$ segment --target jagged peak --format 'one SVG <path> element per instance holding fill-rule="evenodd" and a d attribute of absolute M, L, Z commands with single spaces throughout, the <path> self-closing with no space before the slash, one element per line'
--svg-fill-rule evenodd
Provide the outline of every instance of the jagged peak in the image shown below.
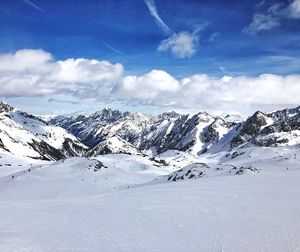
<path fill-rule="evenodd" d="M 102 120 L 110 122 L 118 120 L 130 114 L 129 112 L 121 112 L 121 111 L 117 109 L 113 109 L 106 107 L 101 110 L 94 113 L 90 115 L 91 118 L 95 118 Z"/>
<path fill-rule="evenodd" d="M 5 102 L 1 101 L 0 102 L 0 113 L 5 112 L 10 112 L 14 110 L 14 107 Z"/>
<path fill-rule="evenodd" d="M 248 118 L 245 122 L 246 125 L 254 123 L 258 123 L 260 126 L 268 124 L 267 123 L 268 117 L 267 115 L 260 111 L 256 111 L 253 115 Z"/>
<path fill-rule="evenodd" d="M 180 116 L 180 114 L 174 111 L 167 111 L 169 112 L 164 112 L 158 115 L 157 116 L 158 119 L 164 119 L 162 120 L 167 119 L 176 118 Z"/>
<path fill-rule="evenodd" d="M 264 113 L 260 111 L 257 111 L 251 116 L 254 117 L 266 116 L 266 114 L 264 114 Z"/>
<path fill-rule="evenodd" d="M 300 115 L 300 106 L 293 108 L 286 108 L 282 110 L 272 111 L 274 112 L 267 113 L 267 115 L 272 117 L 275 118 L 280 119 L 289 118 L 291 117 Z"/>
<path fill-rule="evenodd" d="M 200 112 L 193 115 L 193 117 L 197 118 L 201 121 L 209 121 L 214 119 L 214 117 L 208 113 L 204 111 L 202 112 Z"/>
<path fill-rule="evenodd" d="M 153 117 L 142 112 L 138 112 L 136 113 L 135 113 L 128 115 L 135 119 L 146 119 L 146 120 L 150 118 L 151 118 Z"/>
<path fill-rule="evenodd" d="M 213 123 L 212 121 L 212 125 L 219 125 L 228 126 L 228 122 L 221 117 L 215 117 Z"/>
<path fill-rule="evenodd" d="M 243 122 L 246 118 L 245 118 L 239 114 L 228 114 L 223 118 L 226 122 L 231 123 L 239 123 Z"/>

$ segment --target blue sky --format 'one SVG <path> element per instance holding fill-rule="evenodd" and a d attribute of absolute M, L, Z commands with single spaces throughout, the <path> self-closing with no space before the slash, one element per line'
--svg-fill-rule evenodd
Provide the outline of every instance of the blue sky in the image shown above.
<path fill-rule="evenodd" d="M 13 54 L 20 49 L 40 49 L 52 55 L 52 61 L 65 60 L 71 58 L 79 58 L 105 60 L 112 64 L 121 63 L 124 68 L 124 76 L 130 75 L 141 76 L 148 73 L 154 69 L 165 71 L 177 80 L 197 74 L 206 74 L 212 78 L 221 78 L 225 75 L 233 77 L 244 76 L 256 78 L 262 74 L 272 74 L 282 76 L 299 74 L 300 52 L 300 20 L 298 10 L 299 1 L 275 1 L 249 0 L 239 1 L 229 0 L 225 1 L 215 0 L 180 0 L 165 1 L 141 0 L 97 0 L 78 1 L 70 0 L 66 1 L 56 0 L 0 0 L 0 54 Z M 30 96 L 10 95 L 3 93 L 2 97 L 27 108 L 32 111 L 40 112 L 27 102 Z M 180 37 L 184 39 L 184 46 L 193 46 L 182 53 L 182 48 L 174 52 L 173 40 Z M 105 100 L 98 102 L 109 105 L 120 104 L 124 107 L 132 107 L 130 102 L 126 101 L 124 106 L 124 99 L 114 99 L 114 103 L 109 103 Z M 146 106 L 150 112 L 153 107 L 161 107 L 156 104 L 143 100 L 139 106 L 134 106 L 136 110 Z M 61 103 L 53 103 L 44 106 L 47 112 L 61 108 Z M 46 103 L 50 98 L 42 94 L 34 96 L 38 104 Z M 81 102 L 91 108 L 96 107 L 97 103 L 91 103 Z M 67 110 L 78 109 L 69 105 L 65 105 Z M 203 106 L 205 110 L 212 108 Z M 193 42 L 188 43 L 190 37 Z M 152 6 L 155 13 L 151 12 Z M 161 45 L 165 40 L 165 46 Z"/>

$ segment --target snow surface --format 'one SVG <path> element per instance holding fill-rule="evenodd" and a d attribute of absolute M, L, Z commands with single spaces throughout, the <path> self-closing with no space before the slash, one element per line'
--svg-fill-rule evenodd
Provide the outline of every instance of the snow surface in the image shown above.
<path fill-rule="evenodd" d="M 30 158 L 27 157 L 17 156 L 4 151 L 0 150 L 0 182 L 3 177 L 10 177 L 17 172 L 27 170 L 39 165 L 49 164 L 50 162 L 43 161 Z"/>
<path fill-rule="evenodd" d="M 273 251 L 300 251 L 300 148 L 251 148 L 238 150 L 238 155 L 219 153 L 215 155 L 202 155 L 198 158 L 186 153 L 175 151 L 169 151 L 158 156 L 156 162 L 148 157 L 118 154 L 100 156 L 93 158 L 72 158 L 55 162 L 46 162 L 36 161 L 31 170 L 19 168 L 18 164 L 21 160 L 17 157 L 0 155 L 4 162 L 10 161 L 12 168 L 10 175 L 6 169 L 0 181 L 0 251 L 126 251 L 135 252 L 170 251 L 174 252 L 191 251 Z M 170 174 L 175 169 L 188 167 L 196 162 L 204 162 L 211 167 L 221 164 L 225 166 L 251 166 L 259 169 L 260 173 L 246 173 L 242 175 L 210 176 L 174 182 L 155 180 Z M 156 165 L 162 160 L 170 165 Z M 104 166 L 96 168 L 100 160 Z"/>

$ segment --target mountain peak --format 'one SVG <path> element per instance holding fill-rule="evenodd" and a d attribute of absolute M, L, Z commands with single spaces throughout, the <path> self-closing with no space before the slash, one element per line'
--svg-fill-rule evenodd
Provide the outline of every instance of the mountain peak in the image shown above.
<path fill-rule="evenodd" d="M 5 112 L 10 112 L 14 110 L 14 107 L 13 107 L 7 103 L 2 101 L 0 101 L 0 113 Z"/>
<path fill-rule="evenodd" d="M 128 112 L 121 112 L 120 110 L 108 108 L 109 107 L 106 107 L 99 111 L 98 111 L 91 115 L 91 117 L 95 118 L 99 120 L 110 122 L 113 122 L 118 120 L 128 115 L 130 113 Z"/>

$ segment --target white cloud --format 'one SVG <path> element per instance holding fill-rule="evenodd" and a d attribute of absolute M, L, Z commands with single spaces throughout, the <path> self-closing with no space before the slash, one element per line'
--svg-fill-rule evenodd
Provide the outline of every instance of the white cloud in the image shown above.
<path fill-rule="evenodd" d="M 161 41 L 158 47 L 158 51 L 171 51 L 176 57 L 181 58 L 189 58 L 195 54 L 197 50 L 198 46 L 199 37 L 199 33 L 203 28 L 203 26 L 198 26 L 193 32 L 183 31 L 177 33 L 172 31 L 159 16 L 154 0 L 144 0 L 149 10 L 151 15 L 154 17 L 155 21 L 160 28 L 170 37 Z M 216 38 L 217 34 L 213 34 L 209 40 L 213 41 Z"/>
<path fill-rule="evenodd" d="M 171 51 L 176 57 L 181 58 L 189 58 L 194 55 L 197 51 L 198 47 L 199 36 L 199 32 L 197 29 L 196 31 L 192 33 L 185 31 L 179 33 L 175 33 L 173 34 L 168 38 L 162 41 L 161 42 L 158 48 L 158 51 Z"/>
<path fill-rule="evenodd" d="M 300 92 L 300 75 L 283 76 L 268 74 L 264 74 L 257 77 L 245 77 L 247 76 L 231 77 L 225 76 L 221 78 L 216 78 L 205 75 L 195 75 L 181 81 L 184 88 L 183 99 L 178 101 L 179 102 L 178 106 L 185 106 L 186 102 L 183 100 L 188 100 L 189 102 L 188 107 L 202 107 L 209 110 L 217 110 L 226 111 L 237 110 L 244 111 L 256 109 L 262 109 L 280 105 L 300 105 L 300 100 L 299 96 Z"/>
<path fill-rule="evenodd" d="M 159 70 L 153 70 L 141 76 L 127 76 L 122 79 L 117 87 L 112 94 L 116 96 L 116 99 L 120 99 L 124 101 L 129 102 L 133 101 L 138 102 L 142 104 L 148 104 L 157 105 L 157 101 L 163 106 L 169 105 L 171 99 L 176 97 L 181 88 L 179 81 L 166 72 Z"/>
<path fill-rule="evenodd" d="M 0 71 L 24 71 L 27 69 L 35 69 L 33 70 L 41 69 L 41 67 L 46 65 L 48 62 L 52 60 L 52 58 L 51 54 L 42 50 L 23 49 L 25 50 L 19 50 L 14 53 L 4 54 L 0 55 Z"/>
<path fill-rule="evenodd" d="M 299 19 L 300 17 L 300 0 L 294 0 L 294 1 L 290 3 L 290 4 L 287 8 L 288 14 L 290 18 L 292 18 Z"/>
<path fill-rule="evenodd" d="M 284 2 L 280 2 L 276 3 L 269 7 L 266 13 L 255 13 L 251 22 L 248 26 L 243 29 L 243 32 L 253 35 L 254 35 L 262 31 L 270 30 L 280 26 L 281 24 L 281 20 L 284 19 L 299 19 L 300 17 L 300 0 L 292 0 L 287 6 Z"/>
<path fill-rule="evenodd" d="M 244 29 L 243 31 L 247 33 L 252 35 L 256 34 L 261 31 L 270 30 L 281 25 L 280 24 L 279 18 L 270 14 L 264 15 L 266 14 L 255 14 L 252 21 L 249 25 L 249 26 Z"/>
<path fill-rule="evenodd" d="M 5 96 L 30 96 L 56 94 L 63 92 L 68 93 L 78 93 L 84 90 L 93 90 L 96 94 L 100 88 L 102 92 L 105 86 L 110 89 L 121 77 L 124 71 L 122 64 L 112 64 L 107 61 L 91 60 L 79 58 L 80 59 L 69 59 L 58 61 L 54 61 L 50 53 L 40 50 L 23 49 L 9 54 L 0 55 L 0 85 L 1 83 L 0 95 Z"/>
<path fill-rule="evenodd" d="M 83 59 L 68 59 L 60 61 L 54 61 L 50 53 L 40 50 L 23 50 L 10 54 L 0 55 L 0 97 L 12 97 L 17 96 L 22 97 L 43 96 L 49 98 L 59 97 L 72 102 L 76 101 L 82 103 L 106 104 L 119 103 L 130 105 L 145 105 L 154 106 L 166 109 L 177 109 L 191 111 L 225 112 L 236 111 L 247 114 L 257 109 L 268 110 L 284 106 L 300 106 L 300 75 L 289 75 L 285 76 L 266 74 L 255 77 L 240 76 L 234 77 L 225 76 L 220 78 L 213 77 L 203 74 L 198 74 L 181 79 L 177 79 L 163 70 L 153 70 L 141 76 L 124 76 L 124 70 L 122 64 L 112 64 L 106 61 Z"/>
<path fill-rule="evenodd" d="M 211 77 L 204 74 L 198 74 L 178 80 L 163 71 L 155 70 L 141 76 L 130 76 L 126 77 L 120 82 L 117 90 L 111 94 L 115 99 L 120 100 L 129 104 L 144 104 L 160 107 L 165 107 L 165 109 L 173 109 L 191 111 L 200 111 L 205 110 L 215 113 L 221 113 L 235 111 L 246 114 L 250 113 L 256 110 L 268 110 L 277 109 L 283 106 L 296 106 L 300 105 L 300 75 L 292 75 L 284 76 L 269 74 L 265 74 L 255 77 L 240 76 L 236 77 L 224 76 L 220 78 Z"/>
<path fill-rule="evenodd" d="M 114 82 L 119 79 L 123 72 L 123 66 L 120 64 L 116 64 L 114 65 L 107 61 L 89 60 L 81 58 L 77 59 L 69 59 L 61 61 L 57 61 L 55 64 L 55 68 L 52 73 L 50 77 L 51 80 L 70 83 L 74 83 L 78 82 L 82 83 L 99 82 L 111 81 Z"/>

